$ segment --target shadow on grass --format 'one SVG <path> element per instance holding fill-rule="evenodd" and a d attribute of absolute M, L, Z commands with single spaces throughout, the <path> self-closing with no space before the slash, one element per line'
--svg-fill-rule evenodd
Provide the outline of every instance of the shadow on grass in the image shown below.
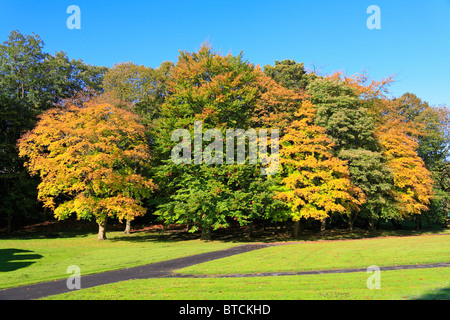
<path fill-rule="evenodd" d="M 31 250 L 16 249 L 12 248 L 10 249 L 0 249 L 0 272 L 6 272 L 13 271 L 18 269 L 27 267 L 36 262 L 35 260 L 42 258 L 42 255 L 38 254 L 33 254 Z"/>
<path fill-rule="evenodd" d="M 414 300 L 450 300 L 450 287 L 444 287 L 446 288 L 435 289 L 415 298 Z"/>
<path fill-rule="evenodd" d="M 97 233 L 94 231 L 78 230 L 80 231 L 69 231 L 47 232 L 15 232 L 9 235 L 5 234 L 0 234 L 0 239 L 7 239 L 11 240 L 18 239 L 22 240 L 43 239 L 67 238 L 72 238 L 79 237 L 84 238 Z"/>
<path fill-rule="evenodd" d="M 351 232 L 345 229 L 335 229 L 326 231 L 324 235 L 323 235 L 318 232 L 306 232 L 299 237 L 298 236 L 298 240 L 305 241 L 335 240 L 340 240 L 363 239 L 372 238 L 395 237 L 422 236 L 425 235 L 450 235 L 450 233 L 445 233 L 443 228 L 436 228 L 432 229 L 420 229 L 422 230 L 404 229 L 399 230 L 391 229 L 382 229 L 371 232 L 367 230 L 363 229 L 355 230 Z"/>
<path fill-rule="evenodd" d="M 199 236 L 194 234 L 181 232 L 174 232 L 168 231 L 164 232 L 154 231 L 135 231 L 128 235 L 122 234 L 118 235 L 116 234 L 112 235 L 107 233 L 107 241 L 115 242 L 119 242 L 123 241 L 128 242 L 177 242 L 191 240 L 195 240 L 199 239 Z"/>
<path fill-rule="evenodd" d="M 444 229 L 440 227 L 434 227 L 415 230 L 414 225 L 403 224 L 402 229 L 395 229 L 388 223 L 383 223 L 380 229 L 371 233 L 366 229 L 355 228 L 352 232 L 344 228 L 335 228 L 329 229 L 323 234 L 316 228 L 303 229 L 299 237 L 292 237 L 292 228 L 282 227 L 275 225 L 262 227 L 256 224 L 251 231 L 248 226 L 234 226 L 224 229 L 212 231 L 211 236 L 213 241 L 240 243 L 262 243 L 336 240 L 345 240 L 390 237 L 415 236 L 425 235 L 442 234 Z M 108 224 L 107 231 L 108 242 L 178 242 L 190 240 L 198 240 L 201 236 L 200 232 L 191 233 L 181 226 L 172 226 L 167 228 L 159 224 L 137 225 L 130 235 L 125 235 L 119 231 L 124 231 L 124 224 Z M 15 239 L 41 239 L 87 237 L 95 236 L 98 230 L 96 223 L 87 221 L 52 221 L 54 222 L 35 225 L 10 235 L 0 235 L 0 238 Z M 450 231 L 444 234 L 450 235 Z"/>
<path fill-rule="evenodd" d="M 442 233 L 443 229 L 431 229 L 413 230 L 409 229 L 395 230 L 376 230 L 372 233 L 367 230 L 361 229 L 350 232 L 346 229 L 335 229 L 326 231 L 325 234 L 312 230 L 306 230 L 298 237 L 294 238 L 290 232 L 281 232 L 275 228 L 269 228 L 265 230 L 254 231 L 250 237 L 245 228 L 231 230 L 217 230 L 212 232 L 211 237 L 212 241 L 248 243 L 263 243 L 286 242 L 309 241 L 342 240 L 352 240 L 373 238 L 394 237 L 401 237 L 440 234 L 450 236 L 450 233 Z M 145 242 L 151 241 L 160 242 L 175 242 L 200 239 L 201 232 L 190 233 L 184 230 L 145 231 L 137 230 L 128 235 L 116 234 L 108 239 L 108 241 Z"/>

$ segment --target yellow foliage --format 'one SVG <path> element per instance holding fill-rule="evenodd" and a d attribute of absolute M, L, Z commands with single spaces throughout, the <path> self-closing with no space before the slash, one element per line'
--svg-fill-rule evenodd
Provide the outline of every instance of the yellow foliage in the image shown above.
<path fill-rule="evenodd" d="M 108 216 L 131 219 L 135 216 L 144 214 L 145 210 L 140 204 L 140 199 L 148 195 L 156 186 L 136 171 L 149 163 L 150 156 L 144 133 L 144 127 L 137 122 L 136 114 L 112 106 L 106 103 L 86 102 L 82 108 L 71 104 L 64 107 L 49 110 L 42 115 L 36 127 L 21 138 L 18 143 L 20 156 L 27 158 L 26 166 L 32 174 L 39 174 L 42 181 L 38 187 L 38 199 L 43 202 L 44 206 L 53 209 L 56 217 L 63 219 L 75 212 L 79 218 L 94 217 L 100 222 Z"/>
<path fill-rule="evenodd" d="M 408 135 L 409 127 L 396 120 L 386 122 L 385 126 L 380 126 L 377 133 L 377 137 L 383 148 L 384 155 L 387 160 L 386 165 L 392 170 L 394 177 L 394 185 L 393 194 L 397 202 L 399 211 L 406 216 L 415 214 L 419 214 L 423 211 L 428 210 L 428 206 L 433 195 L 433 180 L 423 161 L 418 155 L 416 151 L 418 145 L 413 136 Z"/>
<path fill-rule="evenodd" d="M 286 190 L 278 193 L 276 197 L 288 204 L 292 212 L 292 218 L 295 222 L 301 218 L 312 218 L 318 220 L 326 219 L 331 213 L 339 213 L 343 214 L 350 210 L 359 208 L 365 201 L 365 196 L 362 191 L 351 183 L 348 170 L 347 163 L 333 156 L 331 152 L 333 146 L 324 129 L 313 124 L 315 113 L 315 106 L 308 100 L 304 100 L 300 108 L 295 114 L 297 118 L 287 129 L 286 134 L 280 139 L 280 164 L 285 177 L 282 182 Z"/>

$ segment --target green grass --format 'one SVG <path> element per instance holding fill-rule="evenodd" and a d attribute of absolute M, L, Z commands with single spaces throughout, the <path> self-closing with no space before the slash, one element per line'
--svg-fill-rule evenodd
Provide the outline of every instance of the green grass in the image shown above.
<path fill-rule="evenodd" d="M 176 272 L 191 274 L 222 274 L 290 271 L 315 270 L 351 268 L 366 268 L 371 265 L 383 266 L 417 264 L 441 262 L 450 262 L 450 235 L 426 235 L 424 236 L 377 238 L 354 240 L 326 241 L 306 241 L 295 244 L 271 247 L 209 262 L 196 265 L 176 271 Z"/>
<path fill-rule="evenodd" d="M 370 275 L 364 272 L 354 273 L 267 277 L 233 278 L 169 278 L 126 281 L 72 292 L 49 298 L 54 299 L 266 299 L 450 299 L 450 268 L 381 271 L 381 290 L 369 290 L 366 286 L 367 279 Z M 125 236 L 120 232 L 110 232 L 108 241 L 96 241 L 96 234 L 77 234 L 63 233 L 60 238 L 50 239 L 35 235 L 20 239 L 0 239 L 0 288 L 5 288 L 57 279 L 67 278 L 67 266 L 78 265 L 83 275 L 151 263 L 206 252 L 228 248 L 243 243 L 214 241 L 184 240 L 180 237 L 143 232 Z M 441 262 L 450 262 L 450 235 L 419 235 L 421 236 L 387 237 L 338 241 L 303 241 L 293 244 L 270 247 L 194 266 L 176 271 L 197 274 L 213 274 L 244 273 L 343 268 L 366 268 L 371 265 L 381 266 Z"/>
<path fill-rule="evenodd" d="M 96 241 L 96 234 L 62 234 L 62 238 L 49 239 L 37 236 L 20 239 L 0 239 L 0 289 L 58 279 L 68 278 L 67 269 L 71 264 L 79 266 L 83 275 L 147 264 L 176 258 L 191 255 L 228 248 L 240 244 L 215 241 L 205 242 L 198 240 L 178 241 L 171 238 L 149 233 L 135 233 L 125 237 L 122 232 L 108 232 L 108 241 Z"/>
<path fill-rule="evenodd" d="M 369 290 L 366 283 L 370 274 L 364 272 L 340 274 L 332 274 L 292 276 L 238 278 L 175 278 L 132 280 L 79 290 L 64 294 L 49 297 L 46 299 L 69 300 L 132 300 L 136 299 L 141 300 L 147 299 L 166 300 L 261 300 L 291 299 L 338 300 L 344 299 L 355 300 L 379 299 L 386 300 L 413 299 L 450 299 L 450 268 L 437 268 L 435 269 L 424 269 L 385 271 L 381 271 L 381 288 Z"/>

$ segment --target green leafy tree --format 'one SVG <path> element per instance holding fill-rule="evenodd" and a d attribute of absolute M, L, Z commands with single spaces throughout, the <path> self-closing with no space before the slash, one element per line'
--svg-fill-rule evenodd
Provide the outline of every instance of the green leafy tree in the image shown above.
<path fill-rule="evenodd" d="M 104 76 L 104 84 L 105 96 L 109 95 L 118 100 L 118 104 L 122 104 L 129 107 L 135 112 L 153 119 L 158 117 L 160 112 L 160 108 L 168 91 L 167 85 L 168 75 L 173 65 L 171 62 L 163 62 L 159 68 L 155 69 L 141 65 L 137 65 L 131 62 L 126 62 L 114 65 Z"/>
<path fill-rule="evenodd" d="M 65 52 L 58 52 L 53 56 L 43 51 L 44 43 L 38 35 L 24 35 L 17 31 L 12 31 L 7 41 L 0 45 L 0 86 L 2 94 L 11 98 L 16 98 L 29 105 L 37 115 L 50 108 L 61 99 L 67 98 L 88 87 L 101 92 L 102 77 L 107 68 L 87 65 L 80 60 L 69 60 Z"/>
<path fill-rule="evenodd" d="M 19 100 L 0 96 L 0 213 L 2 218 L 6 218 L 7 224 L 7 233 L 12 232 L 12 227 L 13 217 L 22 217 L 31 218 L 37 214 L 36 198 L 37 196 L 36 188 L 39 180 L 30 178 L 23 165 L 23 160 L 18 157 L 18 151 L 16 146 L 16 142 L 20 137 L 25 129 L 31 129 L 34 123 L 32 114 L 29 108 Z"/>
<path fill-rule="evenodd" d="M 318 78 L 311 83 L 308 87 L 308 91 L 311 95 L 311 101 L 317 106 L 317 114 L 315 120 L 315 124 L 325 128 L 327 133 L 332 139 L 335 144 L 335 150 L 348 149 L 356 149 L 360 148 L 370 150 L 377 150 L 376 141 L 374 135 L 375 127 L 375 123 L 368 110 L 359 98 L 356 90 L 339 79 L 325 78 Z"/>
<path fill-rule="evenodd" d="M 270 219 L 272 214 L 279 218 L 280 214 L 274 212 L 282 203 L 273 199 L 272 182 L 260 174 L 260 164 L 250 164 L 247 155 L 243 164 L 234 165 L 226 164 L 225 149 L 221 163 L 207 164 L 204 159 L 196 160 L 195 154 L 202 151 L 209 143 L 204 142 L 198 150 L 193 142 L 194 121 L 202 121 L 203 134 L 207 129 L 217 129 L 225 139 L 227 129 L 245 129 L 267 127 L 271 118 L 266 111 L 275 99 L 279 108 L 284 107 L 283 100 L 278 98 L 280 94 L 272 88 L 283 88 L 273 80 L 263 74 L 260 69 L 245 61 L 241 54 L 237 56 L 229 55 L 223 56 L 215 52 L 207 45 L 203 45 L 197 53 L 181 52 L 177 63 L 170 73 L 169 92 L 162 106 L 155 137 L 155 143 L 158 157 L 161 161 L 158 183 L 162 189 L 167 190 L 164 203 L 157 212 L 165 222 L 187 223 L 191 231 L 202 230 L 202 238 L 209 238 L 212 230 L 228 226 L 230 222 L 235 221 L 241 225 L 250 225 L 256 219 L 263 217 Z M 188 164 L 174 164 L 170 159 L 173 148 L 179 142 L 171 140 L 172 132 L 177 129 L 187 129 L 191 137 L 188 142 L 193 151 Z M 256 122 L 262 119 L 256 116 L 257 110 L 265 113 L 264 121 Z M 201 203 L 197 206 L 191 206 L 193 199 Z M 237 150 L 235 141 L 233 141 L 235 160 Z M 246 150 L 249 150 L 249 142 L 245 142 Z M 266 185 L 266 192 L 259 192 Z"/>
<path fill-rule="evenodd" d="M 201 231 L 201 238 L 205 240 L 211 239 L 211 231 L 228 227 L 233 223 L 242 226 L 248 226 L 250 237 L 254 220 L 261 219 L 279 221 L 285 220 L 286 209 L 281 201 L 274 200 L 274 180 L 261 176 L 259 167 L 252 165 L 225 165 L 217 166 L 197 165 L 177 166 L 168 165 L 159 167 L 156 179 L 163 185 L 167 185 L 169 189 L 173 186 L 173 192 L 167 196 L 156 212 L 168 225 L 172 223 L 186 225 L 189 232 Z"/>
<path fill-rule="evenodd" d="M 275 61 L 275 66 L 268 65 L 264 66 L 264 73 L 286 88 L 293 90 L 305 90 L 308 84 L 318 77 L 318 76 L 313 73 L 307 73 L 304 67 L 303 63 L 298 63 L 293 60 L 285 60 L 281 61 Z"/>
<path fill-rule="evenodd" d="M 317 115 L 314 122 L 318 125 L 324 127 L 334 143 L 334 154 L 341 159 L 347 161 L 352 182 L 366 194 L 366 202 L 361 208 L 361 216 L 367 218 L 369 222 L 370 229 L 373 230 L 374 220 L 386 216 L 386 212 L 392 212 L 385 209 L 389 206 L 392 198 L 390 193 L 393 183 L 393 176 L 384 159 L 381 151 L 381 147 L 375 136 L 376 128 L 376 119 L 367 106 L 367 101 L 361 98 L 361 88 L 353 86 L 339 77 L 333 77 L 315 79 L 308 87 L 308 91 L 311 95 L 311 99 L 317 106 Z M 358 211 L 348 211 L 348 221 L 349 229 L 352 230 Z"/>
<path fill-rule="evenodd" d="M 391 193 L 393 182 L 393 175 L 391 171 L 387 166 L 381 152 L 374 152 L 369 150 L 359 149 L 344 150 L 339 151 L 339 158 L 348 162 L 349 170 L 352 182 L 362 190 L 366 196 L 366 202 L 361 207 L 361 216 L 368 219 L 370 231 L 374 231 L 374 220 L 382 218 L 393 218 L 388 214 L 395 214 L 390 208 L 393 200 Z M 357 217 L 357 211 L 347 211 L 349 230 L 353 231 L 353 225 Z"/>

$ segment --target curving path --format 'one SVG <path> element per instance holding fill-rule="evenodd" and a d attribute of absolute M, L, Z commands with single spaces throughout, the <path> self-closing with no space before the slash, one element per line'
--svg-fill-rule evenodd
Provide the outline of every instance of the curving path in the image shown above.
<path fill-rule="evenodd" d="M 134 279 L 140 279 L 169 277 L 173 276 L 173 271 L 179 269 L 197 264 L 238 254 L 270 246 L 275 244 L 248 244 L 222 250 L 189 256 L 150 264 L 136 267 L 117 270 L 82 276 L 81 279 L 81 288 L 87 288 L 117 282 Z M 71 291 L 66 286 L 67 279 L 58 280 L 7 289 L 0 290 L 0 300 L 25 300 L 36 299 L 52 295 L 60 294 Z"/>
<path fill-rule="evenodd" d="M 194 255 L 150 264 L 142 266 L 100 273 L 83 276 L 81 278 L 81 288 L 87 288 L 117 282 L 134 279 L 139 279 L 177 277 L 189 278 L 226 277 L 250 277 L 315 274 L 338 273 L 365 272 L 367 268 L 320 270 L 294 272 L 273 272 L 263 273 L 241 274 L 213 275 L 198 275 L 180 274 L 174 273 L 175 270 L 206 262 L 271 246 L 280 245 L 285 245 L 290 243 L 274 243 L 272 244 L 251 244 L 243 245 L 223 250 Z M 26 300 L 37 299 L 53 295 L 65 293 L 71 291 L 67 287 L 66 283 L 67 279 L 58 280 L 7 289 L 0 290 L 0 300 Z M 380 267 L 380 270 L 392 270 L 426 268 L 450 267 L 450 262 L 446 263 L 439 263 L 415 265 L 392 266 Z"/>

